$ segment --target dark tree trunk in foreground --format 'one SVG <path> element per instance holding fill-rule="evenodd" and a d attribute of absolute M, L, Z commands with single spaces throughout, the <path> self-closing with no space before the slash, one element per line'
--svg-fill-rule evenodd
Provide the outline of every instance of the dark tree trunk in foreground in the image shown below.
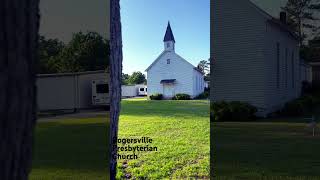
<path fill-rule="evenodd" d="M 121 28 L 120 11 L 120 7 L 119 0 L 111 0 L 110 9 L 111 7 L 110 32 L 110 85 L 111 89 L 110 96 L 110 137 L 111 147 L 110 180 L 115 179 L 116 173 L 117 158 L 117 154 L 116 143 L 113 143 L 115 138 L 116 140 L 118 136 L 118 122 L 120 110 L 121 90 L 121 83 L 122 61 L 122 43 Z"/>
<path fill-rule="evenodd" d="M 0 90 L 0 180 L 23 180 L 28 179 L 28 175 L 31 170 L 32 151 L 33 143 L 33 132 L 36 120 L 36 98 L 35 75 L 35 63 L 37 59 L 37 48 L 39 21 L 39 15 L 38 10 L 39 0 L 1 0 L 0 3 Z"/>

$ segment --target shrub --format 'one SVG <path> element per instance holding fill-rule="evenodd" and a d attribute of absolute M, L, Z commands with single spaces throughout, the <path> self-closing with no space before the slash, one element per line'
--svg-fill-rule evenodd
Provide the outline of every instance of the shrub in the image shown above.
<path fill-rule="evenodd" d="M 195 97 L 194 99 L 207 99 L 209 96 L 209 92 L 207 91 L 204 92 Z"/>
<path fill-rule="evenodd" d="M 191 99 L 190 95 L 182 93 L 178 93 L 180 94 L 177 94 L 171 99 L 176 100 L 190 100 Z"/>
<path fill-rule="evenodd" d="M 163 99 L 163 95 L 161 94 L 157 94 L 159 93 L 155 94 L 154 94 L 150 96 L 150 99 L 153 100 L 162 100 Z"/>
<path fill-rule="evenodd" d="M 319 98 L 316 97 L 311 95 L 306 95 L 291 101 L 285 104 L 280 113 L 283 115 L 290 116 L 302 116 L 312 112 L 314 108 L 320 104 L 320 102 Z"/>
<path fill-rule="evenodd" d="M 303 81 L 302 83 L 302 87 L 301 85 L 302 88 L 301 91 L 302 95 L 309 94 L 313 92 L 313 90 L 312 83 L 311 83 L 307 81 Z"/>
<path fill-rule="evenodd" d="M 256 118 L 255 113 L 257 112 L 257 108 L 247 103 L 236 101 L 229 102 L 221 101 L 220 102 L 216 102 L 212 103 L 211 107 L 211 111 L 213 114 L 213 120 L 216 121 L 246 121 L 253 120 Z"/>

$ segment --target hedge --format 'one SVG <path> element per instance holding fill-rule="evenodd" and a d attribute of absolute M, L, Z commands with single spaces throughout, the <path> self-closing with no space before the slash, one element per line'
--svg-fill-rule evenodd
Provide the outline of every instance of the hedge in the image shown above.
<path fill-rule="evenodd" d="M 177 94 L 171 99 L 176 100 L 190 100 L 191 99 L 190 95 L 182 93 L 178 93 L 180 94 Z"/>
<path fill-rule="evenodd" d="M 251 121 L 256 119 L 255 113 L 257 112 L 257 108 L 253 106 L 248 103 L 237 101 L 228 102 L 224 101 L 219 101 L 221 102 L 215 102 L 211 104 L 211 108 L 212 116 L 213 116 L 212 120 L 217 121 Z"/>
<path fill-rule="evenodd" d="M 155 94 L 154 94 L 149 97 L 151 100 L 162 100 L 163 99 L 163 95 L 161 94 L 157 94 L 159 93 Z"/>

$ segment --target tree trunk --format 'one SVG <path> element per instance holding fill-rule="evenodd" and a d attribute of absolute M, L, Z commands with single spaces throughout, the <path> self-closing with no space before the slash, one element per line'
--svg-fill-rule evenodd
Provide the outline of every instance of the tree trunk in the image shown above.
<path fill-rule="evenodd" d="M 36 97 L 35 74 L 35 67 L 37 60 L 37 55 L 39 20 L 39 0 L 2 0 L 0 3 L 0 82 L 0 180 L 23 180 L 28 179 L 28 175 L 31 170 L 33 139 L 33 133 L 36 120 Z"/>
<path fill-rule="evenodd" d="M 111 145 L 108 147 L 111 147 L 110 172 L 110 178 L 111 180 L 115 179 L 116 175 L 117 159 L 117 143 L 113 141 L 118 138 L 118 122 L 120 110 L 121 90 L 121 84 L 122 62 L 122 40 L 121 31 L 120 8 L 119 0 L 110 0 L 110 14 L 111 12 L 110 19 L 110 88 L 110 130 L 110 141 Z"/>

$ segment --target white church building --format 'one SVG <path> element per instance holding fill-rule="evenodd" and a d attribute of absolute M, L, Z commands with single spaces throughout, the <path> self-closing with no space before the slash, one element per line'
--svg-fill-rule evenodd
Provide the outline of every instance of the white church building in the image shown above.
<path fill-rule="evenodd" d="M 159 93 L 164 95 L 162 96 L 167 99 L 171 98 L 178 93 L 182 93 L 190 95 L 192 98 L 195 97 L 203 92 L 205 87 L 204 74 L 200 71 L 194 66 L 175 52 L 175 41 L 170 24 L 169 22 L 168 24 L 164 38 L 164 49 L 162 53 L 156 58 L 150 66 L 146 69 L 147 75 L 148 96 Z"/>

